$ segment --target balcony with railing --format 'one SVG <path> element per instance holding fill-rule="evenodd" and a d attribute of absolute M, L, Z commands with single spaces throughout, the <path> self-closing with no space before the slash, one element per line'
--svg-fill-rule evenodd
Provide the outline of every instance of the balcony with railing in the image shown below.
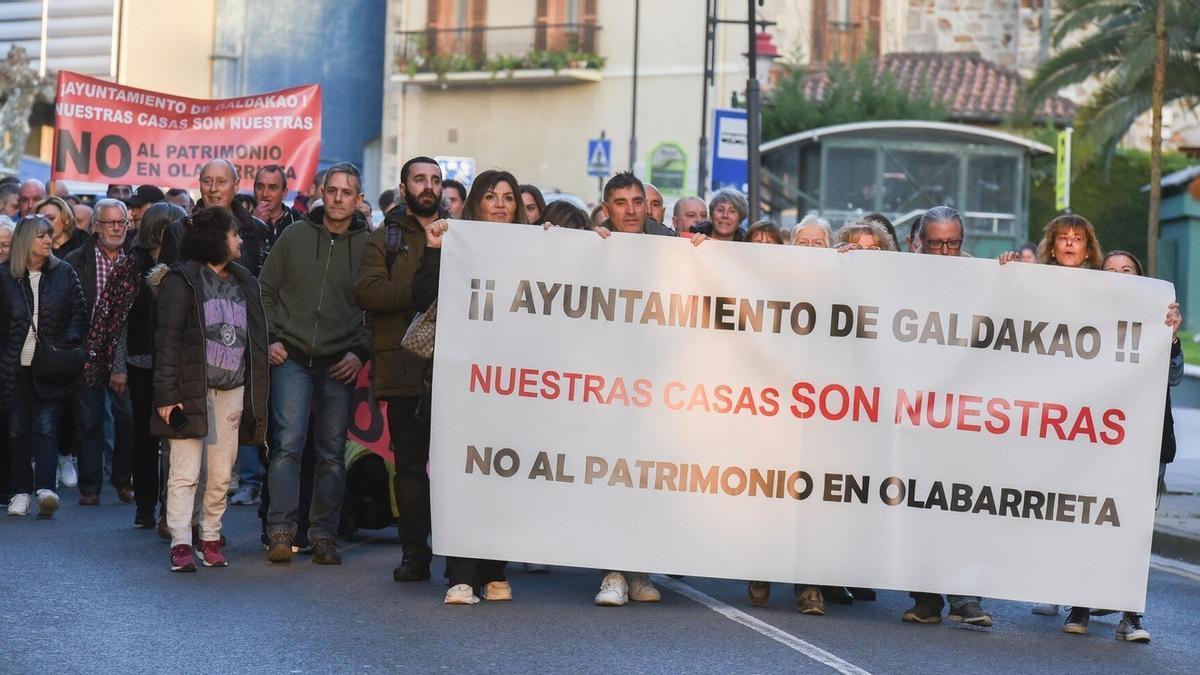
<path fill-rule="evenodd" d="M 394 82 L 444 87 L 507 84 L 561 83 L 599 81 L 605 58 L 598 53 L 598 26 L 590 23 L 540 24 L 529 26 L 438 28 L 399 32 L 395 35 Z"/>

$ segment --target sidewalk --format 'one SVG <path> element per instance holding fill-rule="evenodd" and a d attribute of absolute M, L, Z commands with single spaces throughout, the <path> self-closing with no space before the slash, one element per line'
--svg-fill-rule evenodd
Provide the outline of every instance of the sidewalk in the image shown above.
<path fill-rule="evenodd" d="M 1168 491 L 1163 496 L 1156 517 L 1152 551 L 1158 555 L 1195 564 L 1200 564 L 1200 409 L 1175 407 L 1173 411 L 1177 444 L 1177 453 L 1175 461 L 1167 466 L 1165 481 Z"/>

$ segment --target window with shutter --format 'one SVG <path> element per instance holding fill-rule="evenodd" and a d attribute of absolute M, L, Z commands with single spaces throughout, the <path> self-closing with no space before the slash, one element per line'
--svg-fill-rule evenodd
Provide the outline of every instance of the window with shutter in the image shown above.
<path fill-rule="evenodd" d="M 878 57 L 880 53 L 880 26 L 881 0 L 813 0 L 812 44 L 811 62 L 824 63 L 836 60 L 843 62 L 853 61 L 864 55 Z"/>

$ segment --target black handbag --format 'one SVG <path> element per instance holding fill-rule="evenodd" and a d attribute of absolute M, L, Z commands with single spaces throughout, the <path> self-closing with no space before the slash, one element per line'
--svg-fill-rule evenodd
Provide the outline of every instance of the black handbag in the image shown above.
<path fill-rule="evenodd" d="M 34 312 L 30 298 L 25 298 L 35 339 L 35 350 L 31 364 L 33 375 L 39 380 L 52 384 L 70 384 L 82 375 L 84 364 L 84 355 L 81 347 L 60 347 L 40 337 L 34 321 Z"/>

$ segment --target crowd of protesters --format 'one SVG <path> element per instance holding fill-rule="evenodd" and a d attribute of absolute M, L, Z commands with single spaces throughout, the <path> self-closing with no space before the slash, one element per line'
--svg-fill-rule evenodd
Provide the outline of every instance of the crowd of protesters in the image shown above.
<path fill-rule="evenodd" d="M 266 558 L 281 564 L 306 551 L 317 564 L 341 564 L 337 537 L 346 489 L 346 440 L 355 383 L 369 361 L 372 397 L 384 403 L 395 462 L 393 488 L 403 555 L 392 576 L 399 583 L 431 580 L 429 475 L 431 363 L 400 346 L 413 320 L 437 300 L 442 237 L 454 219 L 591 229 L 604 239 L 616 233 L 685 237 L 698 247 L 708 240 L 966 257 L 964 220 L 952 206 L 932 205 L 900 235 L 886 217 L 874 213 L 836 229 L 819 215 L 807 215 L 789 231 L 769 220 L 749 223 L 747 198 L 730 189 L 675 200 L 669 220 L 661 191 L 626 172 L 607 181 L 601 203 L 589 213 L 562 198 L 548 203 L 539 189 L 500 169 L 481 172 L 469 185 L 444 179 L 437 161 L 420 155 L 403 164 L 398 187 L 379 196 L 383 222 L 374 228 L 358 168 L 344 162 L 325 169 L 289 207 L 287 173 L 281 166 L 262 167 L 253 178 L 253 194 L 238 195 L 238 169 L 226 160 L 211 160 L 200 172 L 195 202 L 187 190 L 115 184 L 93 204 L 33 179 L 0 181 L 0 493 L 10 517 L 52 518 L 60 505 L 59 485 L 78 489 L 80 506 L 99 505 L 106 475 L 119 501 L 135 503 L 134 528 L 155 529 L 170 542 L 169 569 L 180 573 L 227 565 L 220 525 L 227 504 L 258 504 Z M 1040 242 L 1000 256 L 1001 265 L 1016 261 L 1142 275 L 1141 263 L 1128 251 L 1103 252 L 1091 222 L 1069 214 L 1045 224 Z M 445 603 L 466 605 L 514 598 L 504 561 L 447 558 Z M 926 625 L 940 623 L 947 603 L 949 620 L 991 627 L 980 597 L 914 593 L 902 620 Z M 658 601 L 661 596 L 645 572 L 606 570 L 593 602 L 604 607 Z M 792 593 L 799 612 L 823 616 L 827 605 L 875 600 L 874 590 L 797 584 Z M 1121 640 L 1149 642 L 1139 614 L 1124 612 L 1115 636 Z M 1158 476 L 1174 458 L 1175 442 L 1168 394 Z M 1093 609 L 1070 607 L 1063 631 L 1084 634 Z M 770 600 L 771 584 L 753 580 L 746 589 L 749 603 L 760 607 Z M 1183 354 L 1177 335 L 1172 343 L 1169 386 L 1182 378 Z M 1165 322 L 1177 333 L 1182 321 L 1177 305 L 1169 306 Z M 1058 614 L 1056 605 L 1037 605 L 1034 613 Z"/>

